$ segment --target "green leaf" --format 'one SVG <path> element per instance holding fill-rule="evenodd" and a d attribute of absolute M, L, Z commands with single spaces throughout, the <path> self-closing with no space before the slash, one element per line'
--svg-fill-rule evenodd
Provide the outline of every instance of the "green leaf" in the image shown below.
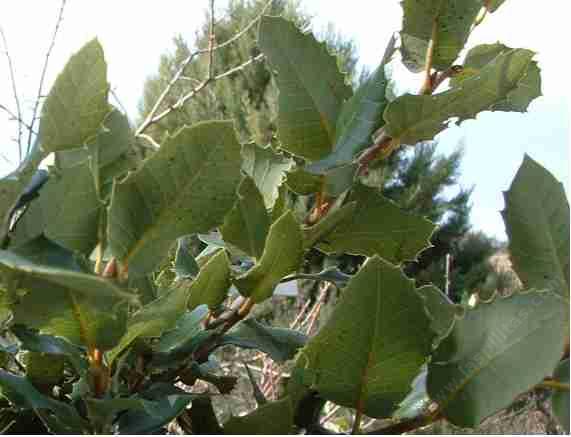
<path fill-rule="evenodd" d="M 88 429 L 86 423 L 78 414 L 74 408 L 62 402 L 57 401 L 41 394 L 26 378 L 12 374 L 0 369 L 0 387 L 3 396 L 10 400 L 16 407 L 24 409 L 33 409 L 45 423 L 53 433 L 60 434 L 83 434 Z M 39 414 L 45 410 L 51 411 L 53 416 Z"/>
<path fill-rule="evenodd" d="M 482 2 L 471 0 L 404 0 L 402 4 L 403 10 L 403 24 L 401 32 L 401 52 L 404 65 L 413 72 L 419 72 L 425 68 L 427 51 L 431 43 L 433 47 L 432 67 L 439 71 L 443 71 L 450 67 L 457 58 L 464 46 L 472 29 L 473 24 L 482 7 Z"/>
<path fill-rule="evenodd" d="M 300 228 L 291 211 L 286 211 L 270 228 L 263 254 L 257 264 L 245 274 L 235 279 L 234 283 L 242 295 L 251 298 L 254 302 L 259 303 L 271 297 L 275 288 L 283 277 L 297 270 L 301 264 L 303 256 L 302 237 Z"/>
<path fill-rule="evenodd" d="M 87 361 L 84 357 L 82 349 L 77 346 L 70 343 L 63 338 L 40 334 L 21 325 L 16 325 L 11 328 L 11 332 L 16 336 L 21 343 L 21 349 L 29 351 L 54 355 L 59 355 L 67 358 L 79 375 L 83 374 L 87 371 L 88 365 Z"/>
<path fill-rule="evenodd" d="M 43 105 L 39 133 L 43 149 L 48 152 L 68 149 L 82 146 L 95 136 L 109 110 L 108 99 L 109 84 L 107 82 L 107 69 L 102 48 L 97 39 L 93 39 L 72 56 L 63 70 L 58 76 Z"/>
<path fill-rule="evenodd" d="M 338 116 L 344 101 L 351 97 L 351 89 L 345 82 L 344 76 L 339 72 L 335 57 L 327 51 L 325 43 L 318 43 L 312 35 L 301 32 L 293 23 L 279 17 L 263 16 L 260 25 L 258 44 L 272 68 L 277 72 L 276 79 L 279 90 L 278 111 L 278 133 L 282 147 L 290 153 L 312 160 L 323 158 L 331 151 L 336 137 L 335 131 Z"/>
<path fill-rule="evenodd" d="M 48 181 L 42 189 L 39 197 L 30 207 L 18 224 L 14 238 L 14 243 L 19 244 L 43 234 L 52 240 L 72 251 L 77 251 L 89 256 L 98 242 L 98 232 L 99 218 L 103 205 L 99 200 L 91 171 L 87 162 L 58 172 L 52 173 Z"/>
<path fill-rule="evenodd" d="M 184 279 L 193 278 L 198 275 L 200 268 L 195 259 L 190 252 L 189 243 L 186 237 L 182 237 L 178 239 L 178 244 L 175 259 L 174 269 L 177 280 Z"/>
<path fill-rule="evenodd" d="M 353 201 L 346 204 L 336 209 L 331 208 L 329 212 L 314 225 L 303 228 L 304 244 L 304 249 L 308 249 L 314 246 L 318 242 L 327 238 L 340 223 L 344 223 L 352 219 L 357 209 L 357 202 Z"/>
<path fill-rule="evenodd" d="M 461 307 L 455 304 L 443 293 L 436 286 L 426 286 L 419 288 L 418 292 L 425 298 L 425 306 L 431 320 L 431 329 L 442 338 L 448 335 L 454 323 L 456 316 L 461 313 Z"/>
<path fill-rule="evenodd" d="M 124 411 L 135 411 L 140 410 L 144 411 L 147 409 L 152 413 L 151 402 L 135 398 L 116 398 L 108 399 L 86 398 L 84 400 L 90 420 L 92 424 L 97 424 L 100 430 L 106 431 L 106 434 L 110 432 L 108 427 L 110 427 L 118 414 Z"/>
<path fill-rule="evenodd" d="M 224 434 L 237 435 L 283 435 L 292 434 L 294 430 L 294 411 L 291 400 L 288 397 L 274 402 L 269 402 L 250 413 L 244 416 L 237 417 L 233 417 L 224 424 Z"/>
<path fill-rule="evenodd" d="M 179 317 L 173 329 L 168 331 L 164 332 L 157 343 L 153 344 L 153 350 L 159 353 L 169 353 L 183 346 L 193 339 L 203 329 L 201 324 L 208 313 L 208 309 L 206 305 L 200 305 L 193 310 L 185 312 L 182 316 Z"/>
<path fill-rule="evenodd" d="M 534 52 L 524 49 L 511 49 L 504 51 L 481 69 L 480 73 L 464 80 L 461 87 L 454 88 L 436 95 L 416 95 L 406 94 L 397 98 L 388 105 L 384 113 L 386 133 L 393 138 L 393 142 L 397 144 L 408 144 L 413 145 L 424 140 L 431 140 L 440 132 L 448 126 L 447 121 L 453 117 L 458 117 L 457 125 L 467 119 L 475 118 L 478 113 L 484 111 L 505 110 L 510 107 L 509 100 L 514 93 L 519 94 L 518 88 L 524 84 L 528 85 L 526 81 L 534 65 L 532 60 Z M 512 108 L 519 110 L 523 108 Z"/>
<path fill-rule="evenodd" d="M 526 112 L 530 102 L 541 95 L 541 81 L 540 70 L 536 61 L 531 61 L 527 73 L 520 81 L 517 87 L 507 94 L 505 101 L 501 102 L 494 106 L 494 110 Z M 476 46 L 469 51 L 464 61 L 462 73 L 456 76 L 451 79 L 451 86 L 456 87 L 461 87 L 463 82 L 468 78 L 480 74 L 482 69 L 491 62 L 493 61 L 496 56 L 513 49 L 497 42 L 496 44 L 484 44 Z"/>
<path fill-rule="evenodd" d="M 242 170 L 253 179 L 263 197 L 267 209 L 273 208 L 278 196 L 278 191 L 283 182 L 285 176 L 285 172 L 291 168 L 293 161 L 281 154 L 277 153 L 270 147 L 263 148 L 259 147 L 254 144 L 244 144 L 242 147 L 242 155 L 243 159 Z"/>
<path fill-rule="evenodd" d="M 554 390 L 551 396 L 552 410 L 557 419 L 568 435 L 570 431 L 570 394 L 568 390 L 564 391 Z M 567 359 L 558 364 L 554 374 L 554 379 L 561 383 L 569 385 L 570 379 L 570 374 L 569 359 Z"/>
<path fill-rule="evenodd" d="M 142 308 L 131 317 L 128 322 L 127 330 L 117 345 L 107 353 L 107 359 L 110 364 L 116 359 L 119 354 L 123 351 L 136 339 L 140 337 L 158 337 L 165 331 L 174 327 L 179 317 L 183 315 L 186 310 L 189 296 L 188 288 L 184 287 L 175 287 Z"/>
<path fill-rule="evenodd" d="M 143 399 L 148 399 L 146 411 L 131 410 L 121 415 L 118 422 L 119 434 L 155 434 L 164 426 L 184 411 L 190 402 L 201 394 L 187 393 L 176 387 L 163 383 L 156 383 L 152 387 L 142 394 Z"/>
<path fill-rule="evenodd" d="M 41 390 L 50 388 L 62 382 L 64 377 L 65 359 L 63 356 L 30 351 L 25 353 L 22 358 L 23 363 L 26 369 L 26 378 L 36 387 Z"/>
<path fill-rule="evenodd" d="M 286 179 L 285 183 L 289 189 L 299 195 L 309 195 L 317 192 L 321 190 L 323 183 L 321 175 L 315 175 L 307 172 L 303 169 L 298 167 L 293 171 L 287 173 Z"/>
<path fill-rule="evenodd" d="M 305 345 L 307 338 L 304 334 L 291 329 L 272 327 L 261 324 L 254 319 L 246 319 L 222 337 L 217 343 L 217 347 L 229 344 L 243 348 L 259 350 L 267 354 L 276 362 L 284 362 L 293 358 L 299 349 Z"/>
<path fill-rule="evenodd" d="M 2 228 L 0 230 L 0 242 L 3 242 L 10 229 L 11 216 L 20 199 L 23 192 L 30 182 L 42 160 L 48 155 L 40 146 L 37 137 L 30 152 L 16 170 L 0 179 L 0 216 Z"/>
<path fill-rule="evenodd" d="M 236 187 L 241 179 L 240 168 L 240 146 L 236 139 L 232 123 L 224 121 L 213 121 L 182 128 L 172 137 L 167 138 L 160 150 L 145 162 L 142 168 L 122 182 L 115 184 L 109 211 L 108 228 L 109 244 L 115 256 L 128 265 L 130 274 L 139 275 L 152 271 L 166 255 L 173 242 L 180 236 L 200 232 L 206 232 L 222 223 L 225 215 L 232 207 L 236 198 Z"/>
<path fill-rule="evenodd" d="M 325 325 L 300 352 L 295 367 L 307 376 L 312 375 L 311 388 L 317 390 L 322 397 L 339 405 L 361 409 L 366 415 L 377 418 L 389 416 L 410 390 L 410 385 L 430 351 L 433 337 L 421 297 L 414 288 L 413 282 L 404 277 L 399 268 L 391 266 L 377 257 L 369 259 L 347 286 Z"/>
<path fill-rule="evenodd" d="M 238 189 L 238 200 L 234 207 L 226 217 L 223 225 L 220 230 L 224 240 L 239 248 L 249 255 L 256 258 L 260 258 L 263 252 L 266 238 L 269 230 L 270 220 L 263 198 L 251 177 L 245 177 L 242 181 Z"/>
<path fill-rule="evenodd" d="M 510 404 L 517 395 L 528 390 L 552 372 L 561 356 L 564 342 L 562 334 L 566 320 L 566 305 L 561 297 L 553 293 L 528 292 L 524 294 L 515 294 L 508 298 L 496 299 L 491 303 L 482 303 L 474 309 L 466 310 L 465 317 L 457 320 L 451 333 L 438 345 L 429 364 L 427 386 L 430 397 L 438 403 L 445 417 L 456 425 L 464 427 L 475 427 L 485 418 Z"/>
<path fill-rule="evenodd" d="M 401 420 L 406 419 L 412 419 L 426 414 L 431 401 L 428 395 L 426 387 L 427 371 L 426 366 L 423 366 L 421 371 L 413 381 L 411 387 L 412 389 L 403 401 L 399 405 L 399 409 L 393 414 L 393 418 Z"/>
<path fill-rule="evenodd" d="M 330 232 L 322 234 L 317 247 L 325 253 L 346 253 L 370 256 L 377 255 L 392 263 L 399 263 L 408 259 L 414 259 L 419 252 L 429 245 L 429 239 L 436 225 L 421 217 L 412 215 L 400 209 L 396 204 L 380 195 L 377 190 L 358 184 L 349 198 L 349 202 L 357 201 L 353 214 L 349 214 L 333 228 Z"/>
<path fill-rule="evenodd" d="M 503 194 L 506 206 L 502 213 L 509 239 L 509 249 L 514 269 L 526 287 L 553 290 L 569 300 L 569 243 L 569 206 L 562 183 L 556 180 L 554 176 L 530 157 L 526 155 L 508 191 Z"/>
<path fill-rule="evenodd" d="M 211 309 L 216 309 L 226 299 L 231 283 L 231 272 L 228 258 L 225 251 L 221 250 L 206 262 L 206 263 L 201 269 L 197 277 L 190 286 L 189 291 L 188 309 L 192 310 L 202 304 L 206 304 Z"/>
<path fill-rule="evenodd" d="M 320 160 L 312 163 L 305 168 L 308 172 L 316 174 L 325 174 L 334 167 L 351 164 L 356 154 L 372 144 L 372 135 L 383 123 L 382 115 L 388 102 L 386 98 L 386 90 L 388 79 L 385 73 L 385 66 L 390 60 L 394 52 L 396 39 L 392 37 L 382 61 L 375 71 L 360 86 L 356 92 L 343 106 L 337 124 L 337 136 L 332 153 Z"/>
<path fill-rule="evenodd" d="M 73 269 L 74 262 L 73 254 L 58 246 L 45 240 L 33 241 L 21 251 L 24 256 L 27 251 L 37 251 L 34 260 L 10 251 L 0 251 L 0 271 L 5 297 L 14 316 L 14 322 L 38 329 L 41 333 L 64 337 L 71 342 L 105 350 L 114 346 L 120 338 L 125 328 L 127 304 L 137 304 L 137 296 L 122 289 L 112 282 L 101 277 L 84 273 L 77 268 Z M 35 259 L 51 259 L 49 264 L 38 264 Z"/>

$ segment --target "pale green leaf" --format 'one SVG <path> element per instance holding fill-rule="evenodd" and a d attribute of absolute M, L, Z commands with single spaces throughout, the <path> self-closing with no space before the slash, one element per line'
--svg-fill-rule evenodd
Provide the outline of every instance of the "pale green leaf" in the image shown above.
<path fill-rule="evenodd" d="M 200 269 L 194 256 L 191 254 L 188 240 L 185 236 L 178 239 L 177 250 L 175 256 L 175 261 L 174 270 L 176 275 L 176 279 L 185 279 L 197 277 Z"/>
<path fill-rule="evenodd" d="M 23 243 L 42 234 L 61 245 L 73 251 L 77 251 L 89 256 L 98 242 L 98 225 L 103 206 L 98 197 L 93 177 L 88 162 L 59 171 L 52 172 L 48 181 L 42 189 L 39 198 L 35 200 L 18 223 L 13 240 L 15 245 Z"/>
<path fill-rule="evenodd" d="M 225 217 L 224 224 L 220 230 L 225 241 L 237 247 L 249 255 L 256 258 L 261 257 L 263 252 L 266 238 L 270 224 L 270 219 L 265 206 L 263 198 L 253 180 L 247 176 L 242 181 L 238 189 L 238 200 L 229 214 Z"/>
<path fill-rule="evenodd" d="M 231 273 L 229 260 L 224 250 L 220 250 L 219 252 L 207 261 L 201 269 L 196 279 L 192 283 L 189 288 L 188 310 L 192 310 L 200 305 L 205 304 L 211 309 L 215 309 L 220 306 L 227 296 L 231 283 Z M 183 287 L 185 285 L 176 285 Z"/>
<path fill-rule="evenodd" d="M 516 396 L 528 390 L 552 373 L 563 352 L 564 341 L 562 333 L 566 322 L 567 305 L 561 297 L 553 293 L 528 292 L 515 294 L 507 298 L 496 299 L 491 303 L 482 303 L 474 309 L 467 309 L 464 318 L 457 320 L 449 336 L 440 343 L 430 360 L 427 386 L 429 395 L 439 406 L 447 419 L 458 426 L 475 427 L 485 418 L 510 404 Z"/>
<path fill-rule="evenodd" d="M 432 67 L 442 72 L 453 64 L 465 44 L 472 29 L 472 26 L 482 7 L 481 1 L 473 0 L 403 0 L 402 4 L 403 10 L 403 24 L 401 32 L 401 50 L 403 62 L 412 72 L 419 72 L 425 68 L 427 51 L 432 41 L 433 51 Z"/>
<path fill-rule="evenodd" d="M 107 68 L 102 48 L 97 39 L 93 39 L 72 56 L 56 80 L 43 104 L 39 134 L 43 150 L 51 152 L 79 147 L 84 145 L 95 136 L 110 108 L 107 101 L 109 88 L 107 81 Z"/>
<path fill-rule="evenodd" d="M 14 322 L 38 329 L 41 333 L 61 336 L 73 343 L 98 348 L 104 350 L 109 349 L 117 343 L 124 331 L 128 303 L 137 304 L 137 296 L 120 288 L 112 282 L 101 277 L 81 272 L 80 267 L 75 267 L 74 254 L 44 239 L 39 239 L 28 243 L 26 247 L 17 249 L 23 254 L 34 253 L 34 258 L 29 258 L 10 251 L 0 251 L 0 272 L 4 297 L 14 316 Z M 48 263 L 40 264 L 35 260 L 47 259 Z"/>
<path fill-rule="evenodd" d="M 287 275 L 294 272 L 300 267 L 303 256 L 302 237 L 299 225 L 291 212 L 287 210 L 270 228 L 263 254 L 257 264 L 245 274 L 235 279 L 234 283 L 242 295 L 251 298 L 254 302 L 258 303 L 270 297 L 280 280 Z"/>
<path fill-rule="evenodd" d="M 285 183 L 290 190 L 300 195 L 309 195 L 320 191 L 323 185 L 322 176 L 309 173 L 301 168 L 297 168 L 287 174 Z"/>
<path fill-rule="evenodd" d="M 421 297 L 414 288 L 413 281 L 407 279 L 398 268 L 385 263 L 377 257 L 370 258 L 348 284 L 327 322 L 300 352 L 295 367 L 313 376 L 309 387 L 318 391 L 321 397 L 340 405 L 355 408 L 359 406 L 366 415 L 373 417 L 385 417 L 394 411 L 410 390 L 410 386 L 430 352 L 433 336 Z"/>
<path fill-rule="evenodd" d="M 318 240 L 318 248 L 326 253 L 346 253 L 369 256 L 378 255 L 389 262 L 397 264 L 405 260 L 414 259 L 421 250 L 429 246 L 429 239 L 435 228 L 434 224 L 421 217 L 413 215 L 402 210 L 393 202 L 380 195 L 377 190 L 361 185 L 357 185 L 349 197 L 349 202 L 357 202 L 353 213 L 349 214 L 332 228 L 331 231 L 322 233 Z"/>
<path fill-rule="evenodd" d="M 508 100 L 519 87 L 534 65 L 532 60 L 534 53 L 525 49 L 513 49 L 503 51 L 476 74 L 464 80 L 460 86 L 436 95 L 416 95 L 406 94 L 397 98 L 387 106 L 384 115 L 386 121 L 385 130 L 395 143 L 412 145 L 425 140 L 431 140 L 440 132 L 448 126 L 447 121 L 453 117 L 458 117 L 457 124 L 471 118 L 475 118 L 478 113 L 484 111 L 505 110 L 509 108 Z M 517 110 L 523 109 L 513 107 Z"/>
<path fill-rule="evenodd" d="M 569 299 L 569 242 L 569 206 L 562 183 L 538 163 L 526 155 L 508 191 L 504 193 L 505 207 L 502 213 L 509 239 L 509 250 L 514 269 L 526 287 L 552 290 Z"/>
<path fill-rule="evenodd" d="M 293 164 L 293 161 L 281 154 L 277 153 L 270 147 L 263 148 L 259 147 L 254 144 L 243 144 L 242 151 L 243 162 L 242 167 L 243 171 L 253 179 L 263 197 L 267 209 L 273 208 L 278 196 L 278 191 L 284 180 L 286 171 L 290 169 Z"/>
<path fill-rule="evenodd" d="M 323 158 L 331 151 L 336 137 L 335 131 L 338 116 L 344 101 L 351 97 L 351 89 L 345 82 L 344 76 L 339 72 L 335 57 L 327 51 L 325 43 L 320 43 L 310 34 L 304 33 L 284 18 L 265 16 L 261 18 L 258 44 L 271 66 L 277 72 L 276 79 L 279 90 L 279 98 L 278 133 L 282 147 L 290 153 L 312 160 Z"/>
<path fill-rule="evenodd" d="M 166 255 L 173 242 L 180 236 L 200 232 L 206 232 L 222 223 L 225 215 L 232 207 L 236 198 L 236 187 L 241 179 L 240 168 L 240 146 L 236 139 L 232 123 L 224 121 L 202 122 L 190 127 L 185 127 L 166 140 L 159 151 L 145 162 L 143 167 L 123 181 L 114 185 L 108 221 L 109 244 L 115 256 L 128 265 L 130 274 L 141 275 L 152 271 Z"/>

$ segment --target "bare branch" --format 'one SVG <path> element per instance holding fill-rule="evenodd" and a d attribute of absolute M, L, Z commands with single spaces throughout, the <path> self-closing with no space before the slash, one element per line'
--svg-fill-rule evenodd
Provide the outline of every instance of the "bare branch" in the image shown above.
<path fill-rule="evenodd" d="M 38 90 L 37 97 L 35 101 L 33 110 L 32 115 L 32 120 L 31 125 L 32 129 L 29 130 L 27 149 L 26 153 L 28 153 L 31 148 L 32 144 L 32 130 L 34 126 L 36 119 L 37 113 L 39 108 L 40 100 L 42 97 L 42 92 L 46 73 L 51 53 L 55 45 L 55 40 L 59 30 L 59 28 L 63 18 L 63 13 L 65 8 L 66 0 L 62 0 L 54 30 L 50 44 L 46 53 L 45 59 L 40 79 Z"/>
<path fill-rule="evenodd" d="M 269 0 L 264 6 L 258 15 L 241 30 L 232 37 L 220 44 L 216 45 L 214 38 L 214 0 L 210 0 L 210 15 L 209 38 L 208 47 L 196 50 L 183 60 L 180 66 L 156 101 L 144 120 L 136 131 L 134 136 L 141 136 L 151 125 L 156 123 L 175 110 L 179 109 L 189 100 L 204 89 L 211 83 L 228 76 L 263 58 L 262 54 L 257 55 L 240 65 L 218 75 L 214 75 L 213 68 L 213 58 L 214 52 L 230 45 L 235 42 L 248 32 L 260 19 L 274 0 Z M 190 92 L 181 97 L 174 103 L 158 114 L 159 109 L 175 84 L 181 79 L 188 80 L 183 74 L 185 70 L 195 58 L 205 54 L 209 56 L 207 77 L 203 80 L 191 79 L 199 82 Z"/>
<path fill-rule="evenodd" d="M 0 110 L 2 110 L 6 112 L 9 116 L 11 121 L 16 121 L 26 128 L 27 130 L 32 132 L 34 134 L 38 133 L 34 131 L 30 125 L 26 123 L 23 119 L 19 118 L 16 114 L 7 107 L 1 104 L 0 105 Z"/>
<path fill-rule="evenodd" d="M 20 102 L 17 90 L 14 68 L 9 52 L 7 41 L 2 27 L 0 25 L 0 33 L 5 51 L 5 55 L 7 60 L 14 99 L 16 105 L 17 117 L 15 117 L 18 121 L 18 133 L 17 140 L 19 156 L 19 161 L 22 162 L 22 123 L 19 121 L 22 120 L 22 114 Z"/>

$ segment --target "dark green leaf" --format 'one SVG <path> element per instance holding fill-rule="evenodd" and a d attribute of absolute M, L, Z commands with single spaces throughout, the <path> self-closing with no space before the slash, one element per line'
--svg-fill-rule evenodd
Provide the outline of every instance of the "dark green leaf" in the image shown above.
<path fill-rule="evenodd" d="M 307 337 L 303 334 L 294 330 L 283 328 L 270 327 L 262 324 L 253 319 L 247 319 L 223 336 L 217 344 L 217 347 L 230 344 L 243 348 L 254 349 L 260 350 L 267 354 L 276 362 L 283 362 L 293 358 L 297 352 L 307 342 Z"/>
<path fill-rule="evenodd" d="M 73 407 L 45 396 L 38 392 L 34 386 L 23 377 L 17 376 L 0 369 L 0 388 L 3 396 L 10 400 L 17 408 L 40 410 L 49 410 L 55 414 L 46 424 L 54 434 L 84 434 L 87 428 L 86 424 Z M 44 419 L 48 416 L 41 416 Z"/>
<path fill-rule="evenodd" d="M 238 200 L 229 214 L 225 217 L 224 224 L 220 230 L 224 240 L 239 248 L 249 255 L 256 258 L 260 258 L 263 252 L 266 239 L 270 224 L 270 219 L 265 206 L 263 198 L 253 180 L 247 176 L 242 181 L 238 190 Z"/>
<path fill-rule="evenodd" d="M 259 435 L 257 434 L 270 435 L 274 434 L 281 435 L 293 434 L 294 429 L 294 421 L 293 423 L 294 413 L 292 403 L 288 397 L 280 400 L 263 405 L 247 415 L 239 417 L 233 417 L 224 424 L 224 434 L 239 435 Z"/>
<path fill-rule="evenodd" d="M 566 318 L 567 306 L 561 297 L 553 293 L 528 292 L 523 294 L 515 294 L 508 298 L 496 299 L 491 303 L 482 303 L 475 308 L 466 310 L 464 318 L 457 320 L 451 333 L 438 346 L 429 363 L 427 385 L 429 395 L 439 406 L 447 419 L 458 426 L 475 427 L 485 418 L 510 404 L 517 395 L 528 390 L 553 371 L 562 354 L 564 340 L 562 334 Z"/>
<path fill-rule="evenodd" d="M 312 247 L 317 243 L 323 240 L 327 240 L 329 234 L 331 234 L 338 225 L 352 219 L 357 208 L 357 202 L 352 201 L 336 209 L 331 208 L 327 215 L 321 219 L 314 225 L 303 229 L 304 243 L 304 248 L 308 249 Z"/>
<path fill-rule="evenodd" d="M 395 39 L 393 36 L 379 66 L 359 88 L 353 96 L 343 105 L 337 125 L 337 136 L 332 153 L 321 160 L 312 163 L 305 168 L 308 172 L 316 174 L 323 174 L 335 167 L 351 164 L 356 154 L 372 144 L 372 135 L 383 123 L 382 115 L 388 102 L 385 96 L 388 82 L 385 72 L 385 64 L 390 61 L 395 49 Z"/>
<path fill-rule="evenodd" d="M 273 69 L 277 72 L 276 78 L 279 91 L 279 100 L 278 133 L 282 147 L 290 153 L 312 160 L 323 158 L 331 151 L 336 137 L 335 131 L 338 115 L 345 100 L 351 97 L 351 89 L 338 69 L 335 57 L 327 51 L 325 43 L 318 43 L 311 34 L 305 34 L 284 18 L 265 16 L 261 18 L 258 44 Z"/>
<path fill-rule="evenodd" d="M 39 134 L 43 149 L 49 152 L 68 149 L 82 146 L 95 136 L 110 108 L 107 101 L 109 88 L 107 81 L 107 69 L 102 48 L 97 39 L 93 39 L 72 56 L 56 80 L 43 104 Z"/>
<path fill-rule="evenodd" d="M 184 345 L 195 337 L 203 329 L 201 324 L 208 313 L 208 309 L 206 305 L 200 305 L 192 311 L 186 312 L 178 319 L 173 329 L 168 331 L 164 332 L 157 343 L 153 344 L 153 350 L 159 353 L 168 353 Z"/>
<path fill-rule="evenodd" d="M 66 357 L 80 375 L 86 372 L 88 364 L 84 356 L 84 351 L 79 347 L 68 342 L 64 338 L 40 334 L 21 325 L 16 325 L 11 328 L 12 333 L 16 336 L 21 343 L 21 348 L 28 351 L 44 353 L 52 355 L 60 355 Z"/>
<path fill-rule="evenodd" d="M 194 433 L 199 435 L 204 434 L 212 435 L 223 434 L 223 431 L 219 424 L 213 408 L 211 399 L 206 397 L 202 398 L 198 398 L 193 400 L 190 410 L 190 414 L 192 422 L 192 430 Z"/>
<path fill-rule="evenodd" d="M 240 179 L 240 146 L 236 139 L 232 123 L 224 121 L 201 122 L 189 128 L 185 126 L 173 136 L 168 138 L 158 152 L 146 161 L 142 168 L 122 182 L 115 184 L 109 214 L 109 244 L 113 252 L 120 260 L 128 265 L 130 274 L 140 275 L 152 271 L 166 255 L 171 245 L 178 237 L 198 232 L 206 232 L 222 223 L 225 215 L 232 207 L 236 198 L 236 188 Z"/>
<path fill-rule="evenodd" d="M 296 369 L 301 371 L 303 383 L 318 391 L 322 397 L 343 406 L 355 408 L 359 406 L 366 415 L 373 417 L 385 417 L 394 411 L 410 390 L 410 386 L 430 351 L 433 338 L 429 325 L 430 321 L 425 311 L 421 297 L 415 289 L 412 281 L 405 278 L 400 269 L 388 264 L 373 256 L 349 282 L 326 324 L 298 355 Z"/>
<path fill-rule="evenodd" d="M 182 390 L 168 384 L 162 383 L 157 383 L 141 395 L 150 402 L 146 403 L 147 409 L 146 411 L 131 410 L 120 416 L 118 423 L 119 430 L 119 434 L 147 434 L 156 433 L 164 426 L 184 411 L 193 398 L 200 396 L 200 394 L 187 393 Z"/>
<path fill-rule="evenodd" d="M 565 391 L 554 390 L 551 397 L 552 409 L 559 422 L 568 435 L 570 431 L 570 395 L 569 390 Z M 556 369 L 554 375 L 555 380 L 561 383 L 569 385 L 570 379 L 570 375 L 569 358 L 559 363 Z"/>
<path fill-rule="evenodd" d="M 384 115 L 386 122 L 385 129 L 387 134 L 392 137 L 395 144 L 408 144 L 413 145 L 424 140 L 431 140 L 440 132 L 448 126 L 447 121 L 453 117 L 458 117 L 457 124 L 474 117 L 481 111 L 508 110 L 521 110 L 521 107 L 511 107 L 508 100 L 515 94 L 519 93 L 518 88 L 524 84 L 530 86 L 527 81 L 534 64 L 532 60 L 534 52 L 524 49 L 511 49 L 503 51 L 484 67 L 479 73 L 464 80 L 461 87 L 457 87 L 436 95 L 418 95 L 406 94 L 397 98 L 387 106 Z"/>
<path fill-rule="evenodd" d="M 431 320 L 431 329 L 441 338 L 445 337 L 451 330 L 456 316 L 461 312 L 461 307 L 455 304 L 443 293 L 436 286 L 426 286 L 419 288 L 418 292 L 424 297 L 425 306 Z"/>
<path fill-rule="evenodd" d="M 504 193 L 506 207 L 502 213 L 510 243 L 509 248 L 514 269 L 526 287 L 552 290 L 569 299 L 569 226 L 569 206 L 562 183 L 558 181 L 542 166 L 526 155 L 508 191 Z"/>
<path fill-rule="evenodd" d="M 392 263 L 398 263 L 408 259 L 414 259 L 418 253 L 429 245 L 429 239 L 436 225 L 421 217 L 410 214 L 400 209 L 396 204 L 380 195 L 377 190 L 358 184 L 349 198 L 349 202 L 357 201 L 353 214 L 349 214 L 329 232 L 322 235 L 319 239 L 318 248 L 326 253 L 347 253 L 370 256 L 377 255 Z"/>
<path fill-rule="evenodd" d="M 234 281 L 235 285 L 243 296 L 249 297 L 256 303 L 263 301 L 271 296 L 275 288 L 282 278 L 298 269 L 302 262 L 303 254 L 301 229 L 292 214 L 289 210 L 281 216 L 270 228 L 262 257 L 254 267 Z"/>
<path fill-rule="evenodd" d="M 403 10 L 403 26 L 401 32 L 401 50 L 403 62 L 411 71 L 418 72 L 424 69 L 428 50 L 432 44 L 432 67 L 442 72 L 452 65 L 465 45 L 475 20 L 482 7 L 482 2 L 473 0 L 404 0 L 402 4 Z"/>

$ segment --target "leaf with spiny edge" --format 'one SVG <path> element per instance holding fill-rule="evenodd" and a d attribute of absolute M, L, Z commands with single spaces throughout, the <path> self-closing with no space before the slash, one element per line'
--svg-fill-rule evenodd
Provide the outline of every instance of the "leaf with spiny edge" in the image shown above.
<path fill-rule="evenodd" d="M 569 205 L 563 184 L 538 163 L 526 155 L 508 191 L 504 193 L 505 207 L 502 213 L 509 239 L 509 250 L 514 269 L 525 286 L 555 291 L 569 301 L 569 248 L 570 236 Z"/>
<path fill-rule="evenodd" d="M 398 267 L 393 266 L 376 257 L 368 259 L 362 268 L 350 281 L 326 323 L 298 354 L 295 370 L 303 375 L 301 384 L 307 384 L 324 398 L 345 407 L 357 408 L 370 417 L 388 417 L 409 392 L 411 384 L 430 351 L 434 335 L 429 328 L 430 321 L 425 311 L 421 296 L 414 287 L 413 281 L 406 278 Z"/>
<path fill-rule="evenodd" d="M 536 77 L 533 71 L 537 68 L 532 60 L 534 52 L 524 49 L 511 49 L 503 51 L 476 74 L 463 80 L 461 85 L 435 95 L 418 95 L 406 94 L 397 98 L 388 105 L 383 115 L 386 122 L 384 129 L 392 139 L 393 146 L 400 144 L 412 145 L 425 140 L 431 140 L 448 126 L 448 120 L 457 116 L 456 125 L 475 117 L 482 111 L 507 110 L 525 110 L 529 101 L 525 105 L 521 97 L 526 94 L 517 90 L 523 85 L 530 86 L 529 79 Z M 516 95 L 517 105 L 509 103 L 509 99 Z M 533 92 L 528 97 L 533 98 Z"/>
<path fill-rule="evenodd" d="M 564 345 L 563 332 L 567 317 L 567 306 L 562 297 L 550 292 L 540 292 L 533 290 L 526 293 L 518 293 L 506 298 L 499 298 L 490 303 L 481 303 L 473 309 L 467 309 L 463 318 L 457 319 L 451 332 L 436 348 L 428 365 L 427 387 L 430 398 L 437 403 L 445 418 L 456 425 L 463 427 L 475 427 L 484 419 L 510 404 L 516 396 L 530 389 L 552 373 L 562 354 Z"/>
<path fill-rule="evenodd" d="M 331 151 L 335 140 L 335 131 L 338 117 L 344 101 L 352 96 L 351 88 L 345 83 L 345 77 L 339 71 L 335 57 L 327 51 L 325 43 L 318 43 L 312 35 L 301 31 L 292 23 L 281 17 L 262 16 L 260 23 L 258 44 L 272 68 L 277 72 L 276 78 L 279 91 L 278 103 L 279 111 L 277 124 L 281 147 L 293 154 L 311 160 L 321 159 Z"/>
<path fill-rule="evenodd" d="M 170 247 L 178 237 L 194 233 L 206 232 L 223 223 L 224 217 L 236 201 L 236 188 L 241 178 L 240 167 L 241 163 L 240 146 L 236 139 L 232 123 L 227 121 L 209 121 L 182 128 L 173 136 L 168 138 L 157 153 L 147 159 L 142 167 L 123 181 L 115 183 L 109 209 L 108 226 L 109 245 L 115 256 L 129 267 L 129 274 L 140 275 L 151 272 L 167 254 Z"/>

